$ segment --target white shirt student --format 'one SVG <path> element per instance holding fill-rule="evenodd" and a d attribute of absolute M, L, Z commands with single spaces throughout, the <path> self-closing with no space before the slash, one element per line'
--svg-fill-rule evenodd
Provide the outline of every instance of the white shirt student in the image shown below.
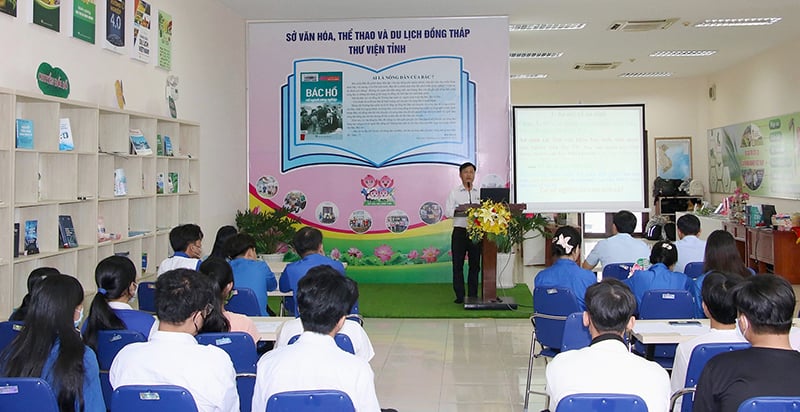
<path fill-rule="evenodd" d="M 348 336 L 352 342 L 355 356 L 356 356 L 368 362 L 374 357 L 375 352 L 370 340 L 365 330 L 356 321 L 348 321 L 344 322 L 342 329 L 338 332 Z M 277 337 L 275 345 L 276 348 L 287 346 L 290 339 L 303 333 L 303 328 L 301 318 L 296 318 L 283 323 L 277 331 Z"/>

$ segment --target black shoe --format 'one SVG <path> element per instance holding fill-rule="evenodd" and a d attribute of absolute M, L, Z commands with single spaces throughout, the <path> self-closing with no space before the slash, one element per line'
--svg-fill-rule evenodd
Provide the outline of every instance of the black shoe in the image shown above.
<path fill-rule="evenodd" d="M 464 303 L 464 299 L 462 298 L 456 298 L 454 301 L 454 303 L 458 304 L 462 304 Z"/>

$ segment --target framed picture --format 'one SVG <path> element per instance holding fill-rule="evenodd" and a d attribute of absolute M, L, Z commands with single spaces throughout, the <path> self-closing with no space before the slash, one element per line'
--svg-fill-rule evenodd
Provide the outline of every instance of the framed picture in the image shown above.
<path fill-rule="evenodd" d="M 657 176 L 666 179 L 681 179 L 683 180 L 692 178 L 691 143 L 691 137 L 674 137 L 672 138 L 655 138 L 656 166 Z"/>

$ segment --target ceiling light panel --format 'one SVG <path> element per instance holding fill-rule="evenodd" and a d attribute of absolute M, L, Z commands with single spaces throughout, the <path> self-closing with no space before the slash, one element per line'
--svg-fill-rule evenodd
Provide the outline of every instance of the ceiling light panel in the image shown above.
<path fill-rule="evenodd" d="M 587 25 L 584 23 L 566 23 L 546 24 L 513 24 L 509 25 L 509 31 L 540 31 L 563 30 L 578 30 L 582 29 Z"/>
<path fill-rule="evenodd" d="M 542 79 L 547 78 L 548 74 L 513 74 L 509 76 L 512 79 Z"/>
<path fill-rule="evenodd" d="M 672 76 L 672 72 L 629 72 L 627 73 L 622 73 L 617 77 L 628 78 L 651 78 L 664 77 L 668 77 Z"/>
<path fill-rule="evenodd" d="M 702 28 L 723 27 L 752 26 L 772 25 L 782 19 L 779 17 L 771 17 L 767 18 L 731 18 L 709 19 L 704 20 L 695 24 L 694 27 Z"/>
<path fill-rule="evenodd" d="M 537 58 L 539 59 L 556 58 L 563 56 L 563 52 L 513 52 L 509 54 L 509 58 Z"/>
<path fill-rule="evenodd" d="M 698 57 L 709 56 L 717 53 L 717 50 L 663 50 L 653 52 L 648 56 L 653 57 Z"/>

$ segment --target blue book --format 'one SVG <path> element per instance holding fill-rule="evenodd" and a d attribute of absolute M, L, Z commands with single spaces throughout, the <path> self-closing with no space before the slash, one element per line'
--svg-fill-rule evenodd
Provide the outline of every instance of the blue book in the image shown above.
<path fill-rule="evenodd" d="M 38 240 L 38 220 L 26 220 L 25 223 L 24 248 L 26 255 L 30 255 L 39 253 Z"/>
<path fill-rule="evenodd" d="M 163 155 L 166 156 L 172 156 L 174 155 L 170 137 L 165 135 L 163 138 L 164 151 Z"/>
<path fill-rule="evenodd" d="M 74 148 L 74 143 L 71 129 L 70 120 L 69 118 L 61 118 L 59 124 L 59 151 L 72 151 Z"/>
<path fill-rule="evenodd" d="M 34 149 L 33 138 L 33 121 L 26 119 L 16 119 L 16 148 L 25 149 Z"/>

